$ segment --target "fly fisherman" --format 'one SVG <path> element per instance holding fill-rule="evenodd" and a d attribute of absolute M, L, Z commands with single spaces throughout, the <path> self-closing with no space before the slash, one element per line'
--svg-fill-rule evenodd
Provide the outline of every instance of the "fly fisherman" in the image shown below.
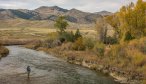
<path fill-rule="evenodd" d="M 27 68 L 28 80 L 30 77 L 29 78 L 31 70 L 30 66 L 27 66 Z"/>

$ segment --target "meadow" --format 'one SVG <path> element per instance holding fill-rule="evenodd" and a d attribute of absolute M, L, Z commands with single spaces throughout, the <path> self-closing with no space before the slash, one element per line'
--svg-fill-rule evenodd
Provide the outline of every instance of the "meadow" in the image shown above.
<path fill-rule="evenodd" d="M 11 39 L 30 39 L 34 38 L 39 39 L 43 39 L 47 37 L 49 33 L 52 33 L 58 31 L 54 28 L 0 28 L 0 39 L 8 39 L 6 38 Z M 95 36 L 96 34 L 96 33 L 95 29 L 89 29 L 81 28 L 80 30 L 83 36 L 84 35 L 88 35 Z M 75 29 L 67 29 L 67 31 L 71 31 L 75 32 L 77 30 Z"/>

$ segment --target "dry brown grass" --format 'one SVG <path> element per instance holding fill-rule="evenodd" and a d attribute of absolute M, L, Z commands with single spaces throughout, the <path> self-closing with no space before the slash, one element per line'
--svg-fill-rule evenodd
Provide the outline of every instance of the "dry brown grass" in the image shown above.
<path fill-rule="evenodd" d="M 51 39 L 56 31 L 56 29 L 48 28 L 23 28 L 19 27 L 21 28 L 0 28 L 0 40 L 3 44 L 7 45 L 12 44 L 16 45 L 14 44 L 25 44 L 30 42 L 34 40 L 42 40 L 47 39 L 51 37 Z M 95 37 L 96 31 L 92 29 L 89 29 L 81 28 L 81 30 L 80 30 L 83 36 L 86 36 L 87 35 L 93 38 L 94 35 Z M 67 29 L 67 31 L 71 31 L 75 32 L 77 30 L 75 29 Z"/>
<path fill-rule="evenodd" d="M 8 27 L 10 28 L 0 28 L 0 37 L 1 35 L 0 39 L 4 39 L 3 38 L 7 39 L 11 38 L 12 40 L 12 38 L 17 39 L 21 38 L 19 39 L 28 38 L 40 38 L 38 39 L 43 38 L 41 39 L 48 37 L 49 37 L 48 34 L 49 33 L 56 32 L 56 28 L 34 28 L 36 27 L 23 28 L 24 27 L 20 28 L 22 27 L 12 28 Z M 80 31 L 81 32 L 83 36 L 88 36 L 86 35 L 93 37 L 97 36 L 96 35 L 96 31 L 93 29 L 89 29 L 81 28 Z M 67 31 L 71 31 L 76 32 L 76 29 L 67 29 Z"/>
<path fill-rule="evenodd" d="M 38 50 L 47 52 L 61 58 L 66 59 L 71 56 L 71 57 L 75 57 L 77 59 L 82 59 L 88 61 L 97 61 L 98 57 L 96 56 L 97 55 L 92 52 L 88 51 L 78 51 L 72 50 L 71 45 L 72 47 L 72 43 L 66 43 L 64 44 L 63 44 L 60 46 L 52 48 L 45 48 L 41 47 L 36 50 Z"/>
<path fill-rule="evenodd" d="M 45 20 L 32 20 L 18 19 L 9 19 L 7 20 L 0 20 L 0 28 L 54 28 L 54 22 L 53 21 Z M 68 22 L 69 24 L 68 28 L 74 28 L 72 29 L 83 28 L 87 28 L 85 29 L 89 28 L 92 29 L 90 28 L 94 29 L 95 28 L 95 24 L 80 24 Z"/>

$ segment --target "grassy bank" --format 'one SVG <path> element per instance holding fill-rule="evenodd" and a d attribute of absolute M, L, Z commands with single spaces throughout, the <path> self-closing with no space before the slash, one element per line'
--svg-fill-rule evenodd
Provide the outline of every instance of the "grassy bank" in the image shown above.
<path fill-rule="evenodd" d="M 139 84 L 145 84 L 145 80 L 146 74 L 145 75 L 146 65 L 146 52 L 145 48 L 146 38 L 142 38 L 140 39 L 136 39 L 129 42 L 126 42 L 122 44 L 108 45 L 106 45 L 98 43 L 94 44 L 94 47 L 92 48 L 89 47 L 89 44 L 91 44 L 91 42 L 88 42 L 88 48 L 87 47 L 83 50 L 77 50 L 74 48 L 78 42 L 66 42 L 60 45 L 55 46 L 51 47 L 50 48 L 45 45 L 47 45 L 49 41 L 47 41 L 36 43 L 26 45 L 25 47 L 41 51 L 44 51 L 55 56 L 63 59 L 71 63 L 80 65 L 94 70 L 100 71 L 106 74 L 108 74 L 115 78 L 115 80 L 116 80 L 122 83 Z M 82 42 L 86 41 L 87 44 L 87 39 Z M 84 44 L 83 46 L 87 46 L 87 45 Z M 82 44 L 78 44 L 78 46 L 80 45 Z M 103 48 L 103 52 L 101 52 L 102 50 Z"/>

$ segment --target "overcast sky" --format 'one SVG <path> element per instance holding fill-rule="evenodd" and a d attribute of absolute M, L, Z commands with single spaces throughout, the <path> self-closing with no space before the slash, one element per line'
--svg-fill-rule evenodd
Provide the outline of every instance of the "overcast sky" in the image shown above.
<path fill-rule="evenodd" d="M 105 10 L 112 12 L 116 12 L 122 5 L 125 5 L 131 2 L 135 2 L 138 0 L 0 0 L 0 8 L 13 9 L 33 9 L 37 8 L 41 6 L 55 6 L 53 5 L 58 6 L 66 9 L 70 9 L 75 8 L 79 10 L 81 10 L 87 12 L 96 12 L 100 11 Z"/>

